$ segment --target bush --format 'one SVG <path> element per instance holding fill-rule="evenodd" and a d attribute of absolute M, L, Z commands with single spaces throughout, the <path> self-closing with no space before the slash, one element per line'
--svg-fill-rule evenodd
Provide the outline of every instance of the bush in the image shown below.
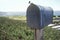
<path fill-rule="evenodd" d="M 27 26 L 26 20 L 14 20 L 15 17 L 11 18 L 13 17 L 9 18 L 11 17 L 0 17 L 0 40 L 35 40 L 33 39 L 34 37 L 34 31 L 32 30 L 28 27 Z M 60 40 L 60 31 L 55 29 L 53 29 L 50 27 L 45 27 L 44 30 L 44 40 Z M 21 17 L 23 18 L 17 16 L 16 18 L 23 19 L 25 17 Z"/>
<path fill-rule="evenodd" d="M 60 40 L 60 31 L 59 30 L 53 29 L 50 27 L 45 27 L 44 30 L 45 30 L 44 33 L 44 40 Z"/>
<path fill-rule="evenodd" d="M 0 40 L 33 40 L 33 30 L 32 30 L 29 28 L 28 28 L 25 20 L 16 20 L 10 19 L 6 17 L 0 17 Z"/>

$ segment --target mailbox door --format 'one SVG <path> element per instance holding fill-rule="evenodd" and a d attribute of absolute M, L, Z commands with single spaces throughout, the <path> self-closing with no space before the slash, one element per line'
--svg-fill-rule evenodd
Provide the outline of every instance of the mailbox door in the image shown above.
<path fill-rule="evenodd" d="M 40 27 L 40 25 L 38 24 L 40 24 L 39 20 L 40 22 L 40 13 L 39 9 L 36 5 L 32 4 L 28 7 L 27 12 L 27 23 L 29 27 L 36 29 Z"/>

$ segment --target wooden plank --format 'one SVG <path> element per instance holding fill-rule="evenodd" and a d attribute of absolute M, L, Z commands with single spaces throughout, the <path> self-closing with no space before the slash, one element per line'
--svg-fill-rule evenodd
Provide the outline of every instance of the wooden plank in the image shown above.
<path fill-rule="evenodd" d="M 35 29 L 35 36 L 34 40 L 43 40 L 43 29 Z"/>

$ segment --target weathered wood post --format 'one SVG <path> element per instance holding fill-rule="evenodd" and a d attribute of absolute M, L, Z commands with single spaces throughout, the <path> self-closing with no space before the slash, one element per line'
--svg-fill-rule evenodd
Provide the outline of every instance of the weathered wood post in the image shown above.
<path fill-rule="evenodd" d="M 35 30 L 35 36 L 34 40 L 44 40 L 43 37 L 43 28 L 49 24 L 51 24 L 53 19 L 53 11 L 50 7 L 44 8 L 46 7 L 36 5 L 32 3 L 31 3 L 27 9 L 27 13 L 26 18 L 27 16 L 27 25 L 31 28 Z"/>
<path fill-rule="evenodd" d="M 44 40 L 43 35 L 43 29 L 35 29 L 35 31 L 34 40 Z"/>

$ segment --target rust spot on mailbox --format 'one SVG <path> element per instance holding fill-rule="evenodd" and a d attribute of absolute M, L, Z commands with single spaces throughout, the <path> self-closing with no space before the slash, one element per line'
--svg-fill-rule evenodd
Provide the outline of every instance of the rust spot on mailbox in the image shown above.
<path fill-rule="evenodd" d="M 53 11 L 50 7 L 46 7 L 46 8 L 42 6 L 34 5 L 36 4 L 31 3 L 27 9 L 27 13 L 26 18 L 27 16 L 27 22 L 28 26 L 34 29 L 39 29 L 43 28 L 49 24 L 51 24 L 53 19 Z"/>

